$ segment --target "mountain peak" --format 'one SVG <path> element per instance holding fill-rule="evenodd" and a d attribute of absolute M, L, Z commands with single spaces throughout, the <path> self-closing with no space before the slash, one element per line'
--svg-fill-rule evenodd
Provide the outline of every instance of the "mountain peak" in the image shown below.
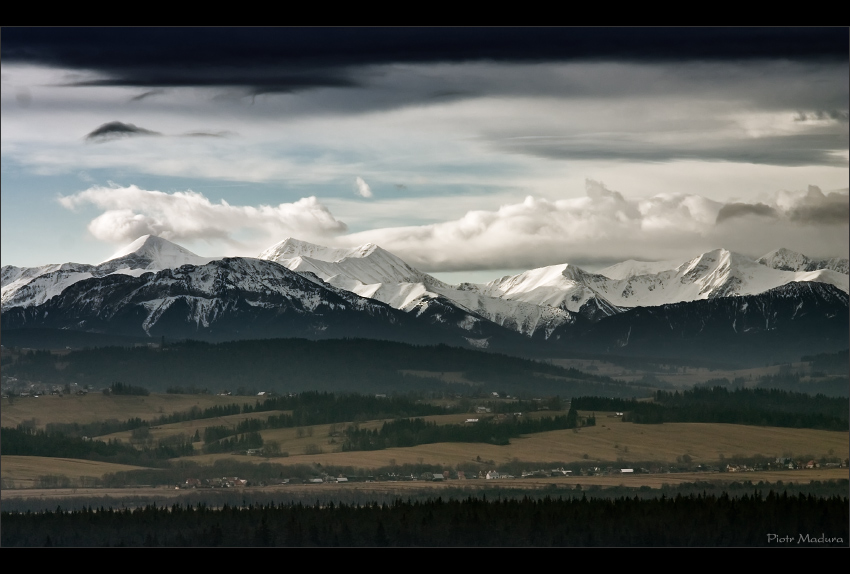
<path fill-rule="evenodd" d="M 316 251 L 325 249 L 327 248 L 317 245 L 291 237 L 288 237 L 283 240 L 269 247 L 257 256 L 258 259 L 277 261 L 308 255 Z"/>
<path fill-rule="evenodd" d="M 781 248 L 770 252 L 759 258 L 757 262 L 775 269 L 787 271 L 813 271 L 822 269 L 831 270 L 844 274 L 848 273 L 848 262 L 847 258 L 814 259 L 802 254 L 786 248 Z"/>
<path fill-rule="evenodd" d="M 144 260 L 149 263 L 147 269 L 161 269 L 178 267 L 185 264 L 205 264 L 211 259 L 202 257 L 164 238 L 149 234 L 142 236 L 116 252 L 100 264 L 120 259 L 130 258 Z"/>
<path fill-rule="evenodd" d="M 338 248 L 326 247 L 290 237 L 270 247 L 261 253 L 257 258 L 279 262 L 294 259 L 298 257 L 308 257 L 316 260 L 333 263 L 349 257 L 358 258 L 364 258 L 379 250 L 384 251 L 374 243 L 369 243 L 353 248 Z"/>

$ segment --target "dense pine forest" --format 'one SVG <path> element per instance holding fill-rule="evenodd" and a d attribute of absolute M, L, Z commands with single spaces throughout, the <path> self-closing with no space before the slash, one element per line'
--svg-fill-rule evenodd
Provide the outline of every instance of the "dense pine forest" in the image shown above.
<path fill-rule="evenodd" d="M 727 493 L 651 498 L 552 498 L 492 499 L 473 497 L 444 500 L 440 498 L 414 502 L 398 499 L 389 504 L 269 504 L 215 509 L 202 505 L 147 506 L 133 510 L 89 507 L 81 510 L 34 513 L 2 513 L 2 546 L 134 546 L 139 547 L 172 546 L 213 547 L 217 546 L 288 547 L 319 546 L 432 546 L 487 547 L 700 546 L 846 546 L 848 539 L 848 499 L 845 495 L 823 498 L 800 494 L 796 496 L 770 491 L 731 497 Z"/>

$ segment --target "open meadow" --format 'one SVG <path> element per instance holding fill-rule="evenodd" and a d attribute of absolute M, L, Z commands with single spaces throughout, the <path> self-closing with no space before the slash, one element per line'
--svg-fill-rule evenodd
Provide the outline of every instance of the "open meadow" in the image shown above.
<path fill-rule="evenodd" d="M 203 453 L 203 442 L 194 441 L 195 455 L 172 458 L 170 464 L 212 465 L 219 461 L 254 464 L 273 463 L 286 466 L 345 467 L 369 472 L 384 467 L 408 465 L 434 465 L 448 470 L 471 465 L 484 470 L 512 463 L 529 463 L 529 471 L 537 463 L 578 463 L 583 466 L 646 467 L 676 464 L 686 460 L 693 465 L 717 466 L 743 459 L 789 457 L 803 461 L 845 457 L 850 447 L 850 434 L 843 432 L 810 429 L 711 423 L 634 424 L 607 412 L 578 413 L 582 415 L 596 414 L 596 425 L 573 429 L 547 431 L 511 438 L 508 445 L 460 442 L 440 442 L 400 448 L 343 452 L 344 430 L 352 424 L 363 430 L 377 430 L 389 419 L 365 420 L 260 430 L 264 444 L 279 456 L 250 456 L 231 452 Z M 254 397 L 223 397 L 207 395 L 152 394 L 148 396 L 109 396 L 98 393 L 81 396 L 51 396 L 15 399 L 13 404 L 3 403 L 3 426 L 34 419 L 40 429 L 53 422 L 90 422 L 138 417 L 148 420 L 189 409 L 257 402 Z M 2 456 L 2 476 L 5 486 L 24 487 L 45 486 L 50 482 L 45 477 L 64 476 L 78 484 L 118 472 L 140 468 L 133 465 L 39 456 Z M 142 448 L 165 438 L 202 436 L 208 427 L 234 427 L 242 421 L 292 413 L 278 410 L 228 415 L 153 426 L 145 440 L 137 440 L 129 430 L 98 437 L 102 440 L 117 440 Z M 491 414 L 458 413 L 420 417 L 441 425 L 465 423 L 466 419 L 496 417 Z M 566 411 L 542 411 L 523 413 L 526 418 L 565 415 Z M 654 484 L 655 475 L 636 475 L 628 480 L 642 476 L 640 484 Z M 837 476 L 847 477 L 845 468 Z M 610 480 L 623 480 L 617 475 Z"/>
<path fill-rule="evenodd" d="M 267 460 L 284 464 L 308 463 L 369 468 L 376 468 L 398 464 L 434 464 L 449 467 L 471 462 L 488 462 L 500 464 L 516 461 L 541 462 L 623 461 L 674 463 L 686 453 L 696 463 L 717 463 L 724 459 L 759 456 L 774 457 L 783 456 L 813 458 L 846 454 L 850 445 L 849 433 L 819 430 L 748 426 L 714 423 L 668 423 L 661 425 L 640 425 L 602 417 L 595 427 L 544 432 L 512 439 L 509 445 L 494 445 L 483 443 L 440 443 L 372 451 L 333 452 L 339 445 L 328 444 L 329 425 L 314 426 L 313 436 L 297 437 L 294 429 L 277 429 L 262 432 L 264 440 L 277 440 L 289 457 Z M 232 457 L 248 461 L 264 462 L 262 458 L 228 454 L 197 455 L 190 459 L 206 464 L 223 457 Z M 325 453 L 311 455 L 301 454 L 309 444 L 320 446 Z M 361 428 L 378 428 L 380 421 L 361 424 Z"/>
<path fill-rule="evenodd" d="M 79 484 L 91 483 L 95 479 L 100 479 L 104 474 L 125 471 L 139 470 L 143 467 L 129 465 L 78 459 L 33 456 L 3 455 L 0 468 L 0 474 L 5 484 L 12 484 L 17 488 L 35 488 L 56 482 L 57 477 L 64 477 Z M 7 496 L 7 490 L 4 489 L 2 496 Z"/>
<path fill-rule="evenodd" d="M 215 406 L 222 406 L 234 404 L 254 404 L 257 397 L 240 397 L 203 394 L 152 394 L 145 396 L 106 395 L 99 392 L 91 392 L 84 395 L 45 395 L 37 397 L 17 397 L 11 400 L 7 397 L 2 399 L 2 407 L 3 426 L 11 427 L 34 419 L 36 428 L 43 428 L 49 423 L 77 423 L 81 424 L 111 420 L 123 421 L 134 418 L 153 420 L 164 415 L 187 411 L 193 407 L 204 409 Z"/>

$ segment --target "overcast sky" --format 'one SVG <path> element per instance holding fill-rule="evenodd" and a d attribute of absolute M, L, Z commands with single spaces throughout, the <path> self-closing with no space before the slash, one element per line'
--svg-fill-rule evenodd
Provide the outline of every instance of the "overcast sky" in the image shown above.
<path fill-rule="evenodd" d="M 755 256 L 783 246 L 816 257 L 848 255 L 848 28 L 788 29 L 198 29 L 2 29 L 2 122 L 2 265 L 32 266 L 70 261 L 95 263 L 147 232 L 165 237 L 203 256 L 254 255 L 289 236 L 333 247 L 375 242 L 415 266 L 450 281 L 481 281 L 532 267 L 568 262 L 594 269 L 625 259 L 656 260 L 683 259 L 720 247 Z"/>

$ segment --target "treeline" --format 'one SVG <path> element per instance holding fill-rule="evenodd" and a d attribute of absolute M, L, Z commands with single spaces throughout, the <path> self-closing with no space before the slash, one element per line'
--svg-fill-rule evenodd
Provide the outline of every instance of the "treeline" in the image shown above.
<path fill-rule="evenodd" d="M 136 547 L 171 546 L 213 547 L 218 546 L 294 547 L 311 546 L 479 546 L 483 547 L 684 546 L 846 546 L 848 538 L 848 496 L 793 496 L 772 491 L 735 497 L 710 494 L 651 498 L 553 498 L 491 499 L 472 497 L 456 499 L 350 505 L 344 503 L 229 506 L 215 509 L 202 505 L 145 506 L 136 510 L 88 507 L 82 510 L 29 513 L 2 513 L 2 545 L 8 547 L 58 546 L 77 547 L 131 546 Z"/>
<path fill-rule="evenodd" d="M 265 398 L 252 404 L 218 405 L 202 409 L 196 406 L 188 410 L 161 416 L 149 421 L 137 417 L 124 421 L 113 420 L 91 423 L 48 423 L 45 431 L 36 432 L 33 424 L 19 425 L 19 431 L 38 437 L 39 442 L 47 437 L 73 439 L 86 444 L 100 441 L 83 441 L 81 437 L 101 436 L 114 433 L 201 419 L 217 418 L 230 415 L 292 410 L 292 414 L 272 414 L 265 419 L 253 418 L 241 421 L 234 427 L 219 425 L 207 427 L 204 434 L 205 452 L 227 452 L 262 447 L 262 440 L 256 431 L 332 423 L 446 414 L 457 411 L 428 404 L 407 396 L 376 397 L 357 394 L 336 394 L 324 392 L 307 392 L 296 395 Z M 175 445 L 165 444 L 162 452 L 181 452 L 172 456 L 192 455 L 191 441 L 187 439 L 185 445 L 174 451 Z M 522 403 L 529 410 L 537 409 L 536 403 Z M 252 438 L 235 436 L 252 432 L 257 436 Z M 4 454 L 36 454 L 24 452 L 7 452 L 4 446 Z M 214 444 L 227 437 L 237 438 Z M 66 455 L 40 455 L 45 456 L 70 456 Z M 557 401 L 546 404 L 561 404 Z"/>
<path fill-rule="evenodd" d="M 497 421 L 490 419 L 483 419 L 476 423 L 440 425 L 420 419 L 405 419 L 385 422 L 380 429 L 373 430 L 350 428 L 345 431 L 345 439 L 342 445 L 342 451 L 379 450 L 389 448 L 405 447 L 442 442 L 488 443 L 498 445 L 508 445 L 511 439 L 527 434 L 556 430 L 576 428 L 579 424 L 576 410 L 572 408 L 566 416 L 545 417 L 533 419 L 513 417 L 509 420 Z M 582 421 L 583 426 L 595 426 L 595 417 L 589 417 Z"/>
<path fill-rule="evenodd" d="M 848 431 L 848 400 L 820 395 L 815 396 L 773 389 L 748 389 L 740 388 L 732 390 L 723 387 L 697 388 L 680 392 L 656 391 L 653 402 L 600 397 L 583 397 L 572 400 L 574 408 L 587 411 L 624 411 L 623 420 L 640 424 L 658 424 L 666 422 L 693 422 L 722 423 L 844 431 Z"/>
<path fill-rule="evenodd" d="M 235 403 L 228 405 L 218 405 L 202 409 L 193 405 L 191 409 L 160 416 L 154 419 L 147 420 L 137 417 L 122 421 L 116 419 L 87 423 L 46 423 L 46 431 L 51 434 L 62 434 L 74 437 L 89 437 L 100 436 L 147 427 L 152 427 L 194 420 L 220 417 L 242 413 L 244 409 L 250 409 L 246 412 L 252 412 L 253 405 L 240 405 Z"/>
<path fill-rule="evenodd" d="M 113 382 L 105 392 L 107 393 L 105 394 L 135 396 L 147 396 L 151 393 L 146 388 L 139 386 L 129 385 L 119 382 Z"/>
<path fill-rule="evenodd" d="M 204 452 L 209 453 L 213 453 L 230 452 L 238 450 L 258 449 L 263 447 L 264 442 L 262 437 L 259 432 L 254 431 L 218 441 L 205 444 L 204 448 Z"/>
<path fill-rule="evenodd" d="M 329 391 L 357 391 L 367 393 L 384 393 L 416 391 L 470 391 L 468 385 L 446 383 L 438 377 L 445 372 L 465 373 L 484 384 L 496 384 L 509 393 L 573 396 L 586 393 L 586 389 L 572 390 L 575 384 L 603 384 L 608 396 L 634 396 L 635 388 L 608 378 L 569 370 L 548 363 L 442 345 L 418 346 L 383 341 L 351 339 L 314 341 L 302 339 L 265 339 L 213 344 L 189 341 L 171 344 L 159 349 L 146 347 L 131 348 L 111 347 L 74 351 L 62 356 L 60 368 L 58 355 L 40 351 L 23 353 L 14 364 L 4 366 L 4 374 L 22 379 L 43 381 L 47 384 L 76 383 L 100 388 L 119 378 L 126 384 L 163 392 L 169 388 L 255 391 L 298 392 L 306 389 Z M 413 375 L 402 371 L 419 371 L 422 375 Z"/>
<path fill-rule="evenodd" d="M 850 350 L 845 350 L 835 353 L 823 353 L 814 355 L 802 356 L 801 362 L 808 362 L 813 371 L 818 371 L 830 374 L 840 374 L 847 375 L 850 370 Z"/>
<path fill-rule="evenodd" d="M 4 455 L 17 455 L 85 459 L 106 462 L 157 467 L 167 464 L 167 459 L 190 455 L 194 453 L 191 441 L 187 439 L 182 441 L 166 440 L 159 441 L 155 447 L 136 448 L 117 440 L 101 441 L 68 436 L 60 433 L 24 428 L 20 424 L 18 428 L 0 427 L 0 440 Z"/>
<path fill-rule="evenodd" d="M 820 394 L 832 397 L 850 397 L 850 379 L 847 375 L 841 376 L 825 376 L 821 378 L 804 380 L 804 376 L 799 373 L 781 373 L 774 375 L 764 375 L 758 379 L 756 386 L 760 388 L 777 389 L 791 392 L 804 393 L 808 395 L 816 395 Z"/>
<path fill-rule="evenodd" d="M 61 434 L 76 438 L 101 436 L 126 431 L 131 431 L 140 428 L 150 426 L 150 422 L 135 416 L 122 422 L 117 419 L 85 423 L 47 423 L 44 428 L 49 435 Z"/>
<path fill-rule="evenodd" d="M 754 491 L 766 493 L 772 490 L 796 497 L 800 494 L 823 498 L 848 495 L 848 479 L 805 483 L 751 481 L 747 480 L 724 483 L 701 481 L 687 483 L 663 484 L 660 488 L 624 486 L 579 485 L 566 482 L 553 482 L 546 487 L 544 494 L 556 499 L 582 498 L 613 499 L 624 497 L 646 500 L 654 498 L 726 493 L 733 498 L 751 495 Z M 215 508 L 220 508 L 225 505 L 242 507 L 275 504 L 329 505 L 342 503 L 347 505 L 392 504 L 398 499 L 398 494 L 389 489 L 364 491 L 356 488 L 338 488 L 322 489 L 293 487 L 269 489 L 257 488 L 220 488 L 187 490 L 180 493 L 179 501 L 185 505 L 196 506 L 200 503 Z M 119 499 L 106 494 L 99 496 L 91 491 L 63 497 L 61 503 L 63 511 L 116 507 L 139 508 L 152 505 L 169 507 L 176 501 L 167 490 L 143 490 L 145 491 L 123 492 Z M 459 499 L 485 495 L 488 500 L 520 500 L 529 495 L 529 489 L 515 482 L 494 484 L 481 480 L 443 483 L 439 493 L 443 500 Z M 7 512 L 18 513 L 56 511 L 57 499 L 46 498 L 34 493 L 31 497 L 3 498 L 2 509 Z M 432 501 L 435 493 L 433 487 L 408 484 L 404 492 L 404 499 L 407 503 Z M 112 480 L 104 481 L 91 477 L 80 477 L 86 481 L 69 481 L 69 486 L 90 488 L 120 484 Z M 224 466 L 213 471 L 208 476 L 230 476 L 249 477 L 245 473 Z M 329 469 L 327 473 L 335 476 L 339 468 Z M 173 485 L 183 481 L 182 477 L 169 482 Z M 66 477 L 53 477 L 63 483 Z M 245 466 L 260 466 L 245 462 Z M 155 484 L 141 481 L 137 484 Z M 310 469 L 315 470 L 315 465 L 309 465 Z M 344 476 L 352 474 L 340 471 Z M 49 480 L 47 476 L 38 478 Z"/>
<path fill-rule="evenodd" d="M 395 395 L 384 397 L 354 393 L 336 393 L 312 391 L 289 395 L 268 398 L 253 405 L 246 405 L 243 409 L 243 413 L 279 410 L 293 410 L 294 426 L 300 426 L 338 422 L 398 417 L 425 416 L 450 412 L 443 408 L 419 401 L 411 396 Z"/>
<path fill-rule="evenodd" d="M 241 412 L 245 413 L 292 410 L 292 414 L 269 415 L 266 419 L 252 418 L 241 421 L 234 427 L 219 425 L 207 427 L 203 436 L 206 452 L 228 452 L 228 447 L 220 447 L 214 444 L 226 437 L 263 430 L 380 419 L 402 418 L 454 413 L 457 409 L 446 409 L 416 400 L 406 396 L 378 397 L 355 394 L 336 394 L 324 392 L 307 392 L 296 395 L 273 397 L 258 402 L 254 405 L 243 405 Z M 229 441 L 225 444 L 243 444 Z M 247 446 L 244 448 L 259 448 L 259 446 Z"/>

